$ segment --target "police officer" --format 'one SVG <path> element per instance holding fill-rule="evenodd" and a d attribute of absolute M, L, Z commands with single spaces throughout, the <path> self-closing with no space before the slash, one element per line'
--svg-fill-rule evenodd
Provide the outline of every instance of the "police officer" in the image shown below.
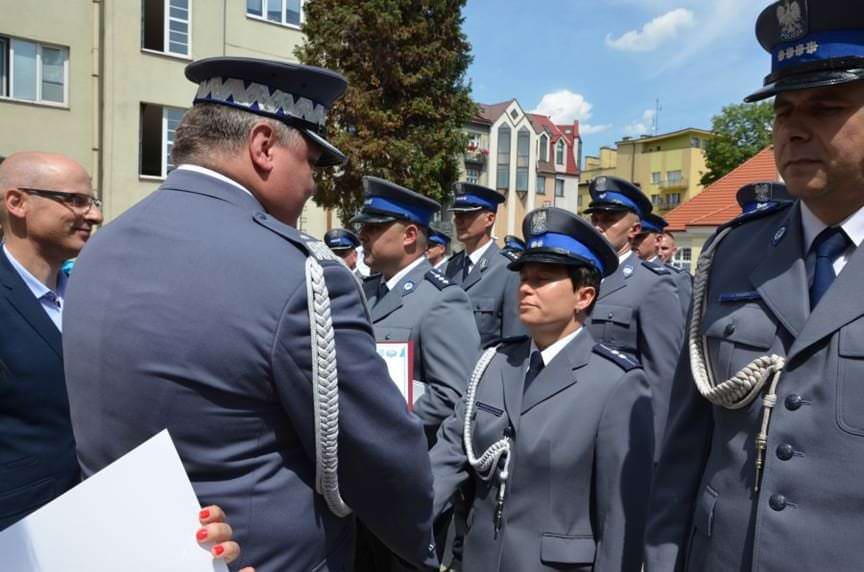
<path fill-rule="evenodd" d="M 660 265 L 642 261 L 631 249 L 631 240 L 641 232 L 641 220 L 651 212 L 651 203 L 638 187 L 627 181 L 613 177 L 599 177 L 590 182 L 589 189 L 592 200 L 586 212 L 590 214 L 592 223 L 612 245 L 619 257 L 619 266 L 615 272 L 604 279 L 588 327 L 594 337 L 600 342 L 623 352 L 642 363 L 652 389 L 654 403 L 656 451 L 661 447 L 673 376 L 683 338 L 684 318 L 672 271 Z"/>
<path fill-rule="evenodd" d="M 736 199 L 742 210 L 742 215 L 748 215 L 753 212 L 775 207 L 780 203 L 790 203 L 794 201 L 793 197 L 789 193 L 786 185 L 780 182 L 759 182 L 743 186 L 736 192 Z"/>
<path fill-rule="evenodd" d="M 502 253 L 513 261 L 514 261 L 525 251 L 525 242 L 520 237 L 513 235 L 505 235 L 504 242 L 505 246 L 501 250 Z"/>
<path fill-rule="evenodd" d="M 461 285 L 470 297 L 476 321 L 484 346 L 504 337 L 523 334 L 525 330 L 518 318 L 517 300 L 518 280 L 516 276 L 505 269 L 511 258 L 503 255 L 492 237 L 498 206 L 505 198 L 495 190 L 471 183 L 457 183 L 455 199 L 452 208 L 458 240 L 464 244 L 465 249 L 450 258 L 445 273 L 448 279 Z"/>
<path fill-rule="evenodd" d="M 324 242 L 330 249 L 335 254 L 345 262 L 346 266 L 351 270 L 356 273 L 357 259 L 358 258 L 356 249 L 361 245 L 359 239 L 354 233 L 349 230 L 341 228 L 334 228 L 324 234 Z"/>
<path fill-rule="evenodd" d="M 679 300 L 681 304 L 682 312 L 685 318 L 689 310 L 692 297 L 692 276 L 686 271 L 660 259 L 659 255 L 660 241 L 668 224 L 666 220 L 654 213 L 649 213 L 641 220 L 642 232 L 633 243 L 633 248 L 644 261 L 662 266 L 670 270 L 675 281 Z"/>
<path fill-rule="evenodd" d="M 96 234 L 79 258 L 67 292 L 63 342 L 71 417 L 83 472 L 89 476 L 167 426 L 197 494 L 204 504 L 218 503 L 229 514 L 246 562 L 263 572 L 348 569 L 358 517 L 399 556 L 416 567 L 437 565 L 431 538 L 431 473 L 422 425 L 411 415 L 378 354 L 359 283 L 325 245 L 293 227 L 314 187 L 315 168 L 342 163 L 345 157 L 322 136 L 327 110 L 346 88 L 346 80 L 330 70 L 247 58 L 211 58 L 188 65 L 186 76 L 199 85 L 195 101 L 178 126 L 173 151 L 176 168 L 157 190 Z"/>
<path fill-rule="evenodd" d="M 435 514 L 440 514 L 454 499 L 461 484 L 469 481 L 476 487 L 464 549 L 464 570 L 528 572 L 546 570 L 640 571 L 642 560 L 642 535 L 652 472 L 653 433 L 650 389 L 643 370 L 634 360 L 613 348 L 597 343 L 586 326 L 602 277 L 612 276 L 619 262 L 615 251 L 586 221 L 562 209 L 546 208 L 530 212 L 523 223 L 528 248 L 519 259 L 508 266 L 520 275 L 520 316 L 531 335 L 508 339 L 485 353 L 473 373 L 466 398 L 441 428 L 438 441 L 431 452 L 435 487 Z"/>
<path fill-rule="evenodd" d="M 426 253 L 427 258 L 434 269 L 442 271 L 446 265 L 447 261 L 447 254 L 451 240 L 450 236 L 442 232 L 430 228 L 430 233 L 428 239 L 429 242 Z"/>
<path fill-rule="evenodd" d="M 648 542 L 648 570 L 757 570 L 767 572 L 794 570 L 861 571 L 864 497 L 856 469 L 864 464 L 864 297 L 861 293 L 864 276 L 864 69 L 864 12 L 844 0 L 786 0 L 769 5 L 757 19 L 757 39 L 772 56 L 772 72 L 749 101 L 775 96 L 774 153 L 779 172 L 796 201 L 763 208 L 720 228 L 701 256 L 694 287 L 692 348 L 678 371 L 666 445 L 657 474 Z"/>
<path fill-rule="evenodd" d="M 412 341 L 414 348 L 414 379 L 420 383 L 414 386 L 422 395 L 415 397 L 414 410 L 424 424 L 431 443 L 440 423 L 449 416 L 464 393 L 465 384 L 480 349 L 480 340 L 466 293 L 431 267 L 424 254 L 428 243 L 429 223 L 440 207 L 436 201 L 388 181 L 374 177 L 364 177 L 364 203 L 362 209 L 350 222 L 361 225 L 359 234 L 367 262 L 374 274 L 365 280 L 364 285 L 377 341 Z"/>

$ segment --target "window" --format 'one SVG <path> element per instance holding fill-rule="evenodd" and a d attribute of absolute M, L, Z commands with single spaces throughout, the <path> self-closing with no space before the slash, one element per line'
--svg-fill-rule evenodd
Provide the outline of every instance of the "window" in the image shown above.
<path fill-rule="evenodd" d="M 278 24 L 295 27 L 299 27 L 303 21 L 302 10 L 303 0 L 246 0 L 247 7 L 246 12 L 248 16 L 261 19 L 265 19 Z"/>
<path fill-rule="evenodd" d="M 667 195 L 667 205 L 671 206 L 680 204 L 681 200 L 681 193 L 671 193 Z"/>
<path fill-rule="evenodd" d="M 522 192 L 528 192 L 529 174 L 530 135 L 527 128 L 523 128 L 518 131 L 517 140 L 517 155 L 516 178 L 516 190 Z"/>
<path fill-rule="evenodd" d="M 539 141 L 539 154 L 540 160 L 545 162 L 548 161 L 549 149 L 549 142 L 548 138 L 545 134 L 540 136 Z"/>
<path fill-rule="evenodd" d="M 497 175 L 496 180 L 496 187 L 499 189 L 509 189 L 510 162 L 511 130 L 507 125 L 502 125 L 498 131 Z"/>
<path fill-rule="evenodd" d="M 673 258 L 673 262 L 675 266 L 692 272 L 692 248 L 679 248 L 676 252 Z"/>
<path fill-rule="evenodd" d="M 545 186 L 546 182 L 546 178 L 543 176 L 538 176 L 536 180 L 536 194 L 541 195 L 545 195 L 546 193 Z"/>
<path fill-rule="evenodd" d="M 0 36 L 0 97 L 8 97 L 21 100 L 44 103 L 63 104 L 67 103 L 68 64 L 68 49 L 64 47 L 51 46 L 29 41 Z"/>
<path fill-rule="evenodd" d="M 182 109 L 161 106 L 152 104 L 141 103 L 140 148 L 140 174 L 146 176 L 165 177 L 176 166 L 172 163 L 171 154 L 175 138 L 176 129 L 184 112 Z"/>
<path fill-rule="evenodd" d="M 555 197 L 564 197 L 564 180 L 556 177 L 555 184 Z"/>
<path fill-rule="evenodd" d="M 661 184 L 661 172 L 652 172 L 651 176 L 651 180 L 652 184 L 657 185 Z"/>
<path fill-rule="evenodd" d="M 515 109 L 511 110 L 510 116 L 515 120 L 518 119 L 519 115 L 519 112 L 514 108 Z"/>
<path fill-rule="evenodd" d="M 652 196 L 651 194 L 651 199 L 652 205 L 656 206 L 660 204 L 661 202 L 661 196 L 658 194 L 653 194 Z"/>
<path fill-rule="evenodd" d="M 681 170 L 674 171 L 667 171 L 667 179 L 669 183 L 680 183 L 683 179 L 683 175 Z"/>
<path fill-rule="evenodd" d="M 480 175 L 480 169 L 470 167 L 466 169 L 466 179 L 468 183 L 477 184 L 479 183 Z"/>
<path fill-rule="evenodd" d="M 142 13 L 142 48 L 149 50 L 183 56 L 190 56 L 190 0 L 143 0 Z"/>
<path fill-rule="evenodd" d="M 564 165 L 564 160 L 565 144 L 563 140 L 559 140 L 556 146 L 556 161 L 555 159 L 557 165 Z"/>
<path fill-rule="evenodd" d="M 690 143 L 691 147 L 696 148 L 701 148 L 701 142 L 700 138 L 696 137 L 691 137 L 690 139 Z"/>

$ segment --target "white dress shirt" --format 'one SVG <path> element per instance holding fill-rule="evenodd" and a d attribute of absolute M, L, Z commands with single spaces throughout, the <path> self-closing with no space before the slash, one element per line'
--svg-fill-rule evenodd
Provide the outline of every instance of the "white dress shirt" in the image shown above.
<path fill-rule="evenodd" d="M 580 328 L 555 342 L 540 352 L 544 367 L 547 365 L 582 331 L 583 327 Z M 529 356 L 540 349 L 536 345 L 533 339 L 531 341 L 531 349 Z"/>
<path fill-rule="evenodd" d="M 425 256 L 420 256 L 414 261 L 410 264 L 398 272 L 390 279 L 386 281 L 386 285 L 389 291 L 396 287 L 397 284 L 409 273 L 420 264 L 426 260 Z"/>

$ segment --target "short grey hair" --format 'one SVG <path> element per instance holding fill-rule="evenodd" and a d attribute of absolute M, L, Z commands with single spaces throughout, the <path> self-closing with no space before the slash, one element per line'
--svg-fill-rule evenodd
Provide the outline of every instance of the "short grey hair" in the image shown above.
<path fill-rule="evenodd" d="M 207 166 L 213 163 L 215 153 L 232 153 L 238 151 L 246 143 L 249 132 L 257 123 L 267 123 L 273 128 L 280 144 L 287 145 L 301 135 L 297 130 L 280 121 L 220 104 L 202 103 L 194 106 L 184 114 L 176 131 L 172 154 L 173 164 L 178 165 L 186 163 Z"/>

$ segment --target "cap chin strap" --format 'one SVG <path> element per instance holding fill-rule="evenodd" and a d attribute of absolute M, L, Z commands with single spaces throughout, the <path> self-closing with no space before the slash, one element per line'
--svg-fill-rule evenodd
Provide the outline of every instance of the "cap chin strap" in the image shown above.
<path fill-rule="evenodd" d="M 495 537 L 500 529 L 503 515 L 503 508 L 509 474 L 510 455 L 512 443 L 509 437 L 505 437 L 497 441 L 488 447 L 478 459 L 475 455 L 472 438 L 475 420 L 475 408 L 476 392 L 481 379 L 496 353 L 497 348 L 493 347 L 488 349 L 481 355 L 469 380 L 465 396 L 465 418 L 463 430 L 463 441 L 466 454 L 470 465 L 482 480 L 489 481 L 495 477 L 495 469 L 499 469 L 497 474 L 499 485 L 494 518 Z"/>
<path fill-rule="evenodd" d="M 705 338 L 701 333 L 708 292 L 708 284 L 714 255 L 722 240 L 732 229 L 726 227 L 700 255 L 694 280 L 692 316 L 689 326 L 688 347 L 692 374 L 700 394 L 712 404 L 731 410 L 741 409 L 749 406 L 763 389 L 770 377 L 771 382 L 762 398 L 763 415 L 761 429 L 756 439 L 756 471 L 754 487 L 755 493 L 759 490 L 767 443 L 767 436 L 771 414 L 777 400 L 776 389 L 786 362 L 782 356 L 774 355 L 757 358 L 743 368 L 731 378 L 719 384 L 713 379 L 710 361 L 705 350 L 706 344 Z"/>
<path fill-rule="evenodd" d="M 339 403 L 335 338 L 332 323 L 329 292 L 324 279 L 323 269 L 313 255 L 306 258 L 305 268 L 312 357 L 312 371 L 316 452 L 316 491 L 323 496 L 330 510 L 338 517 L 347 517 L 352 511 L 340 495 L 338 479 L 338 459 Z"/>

